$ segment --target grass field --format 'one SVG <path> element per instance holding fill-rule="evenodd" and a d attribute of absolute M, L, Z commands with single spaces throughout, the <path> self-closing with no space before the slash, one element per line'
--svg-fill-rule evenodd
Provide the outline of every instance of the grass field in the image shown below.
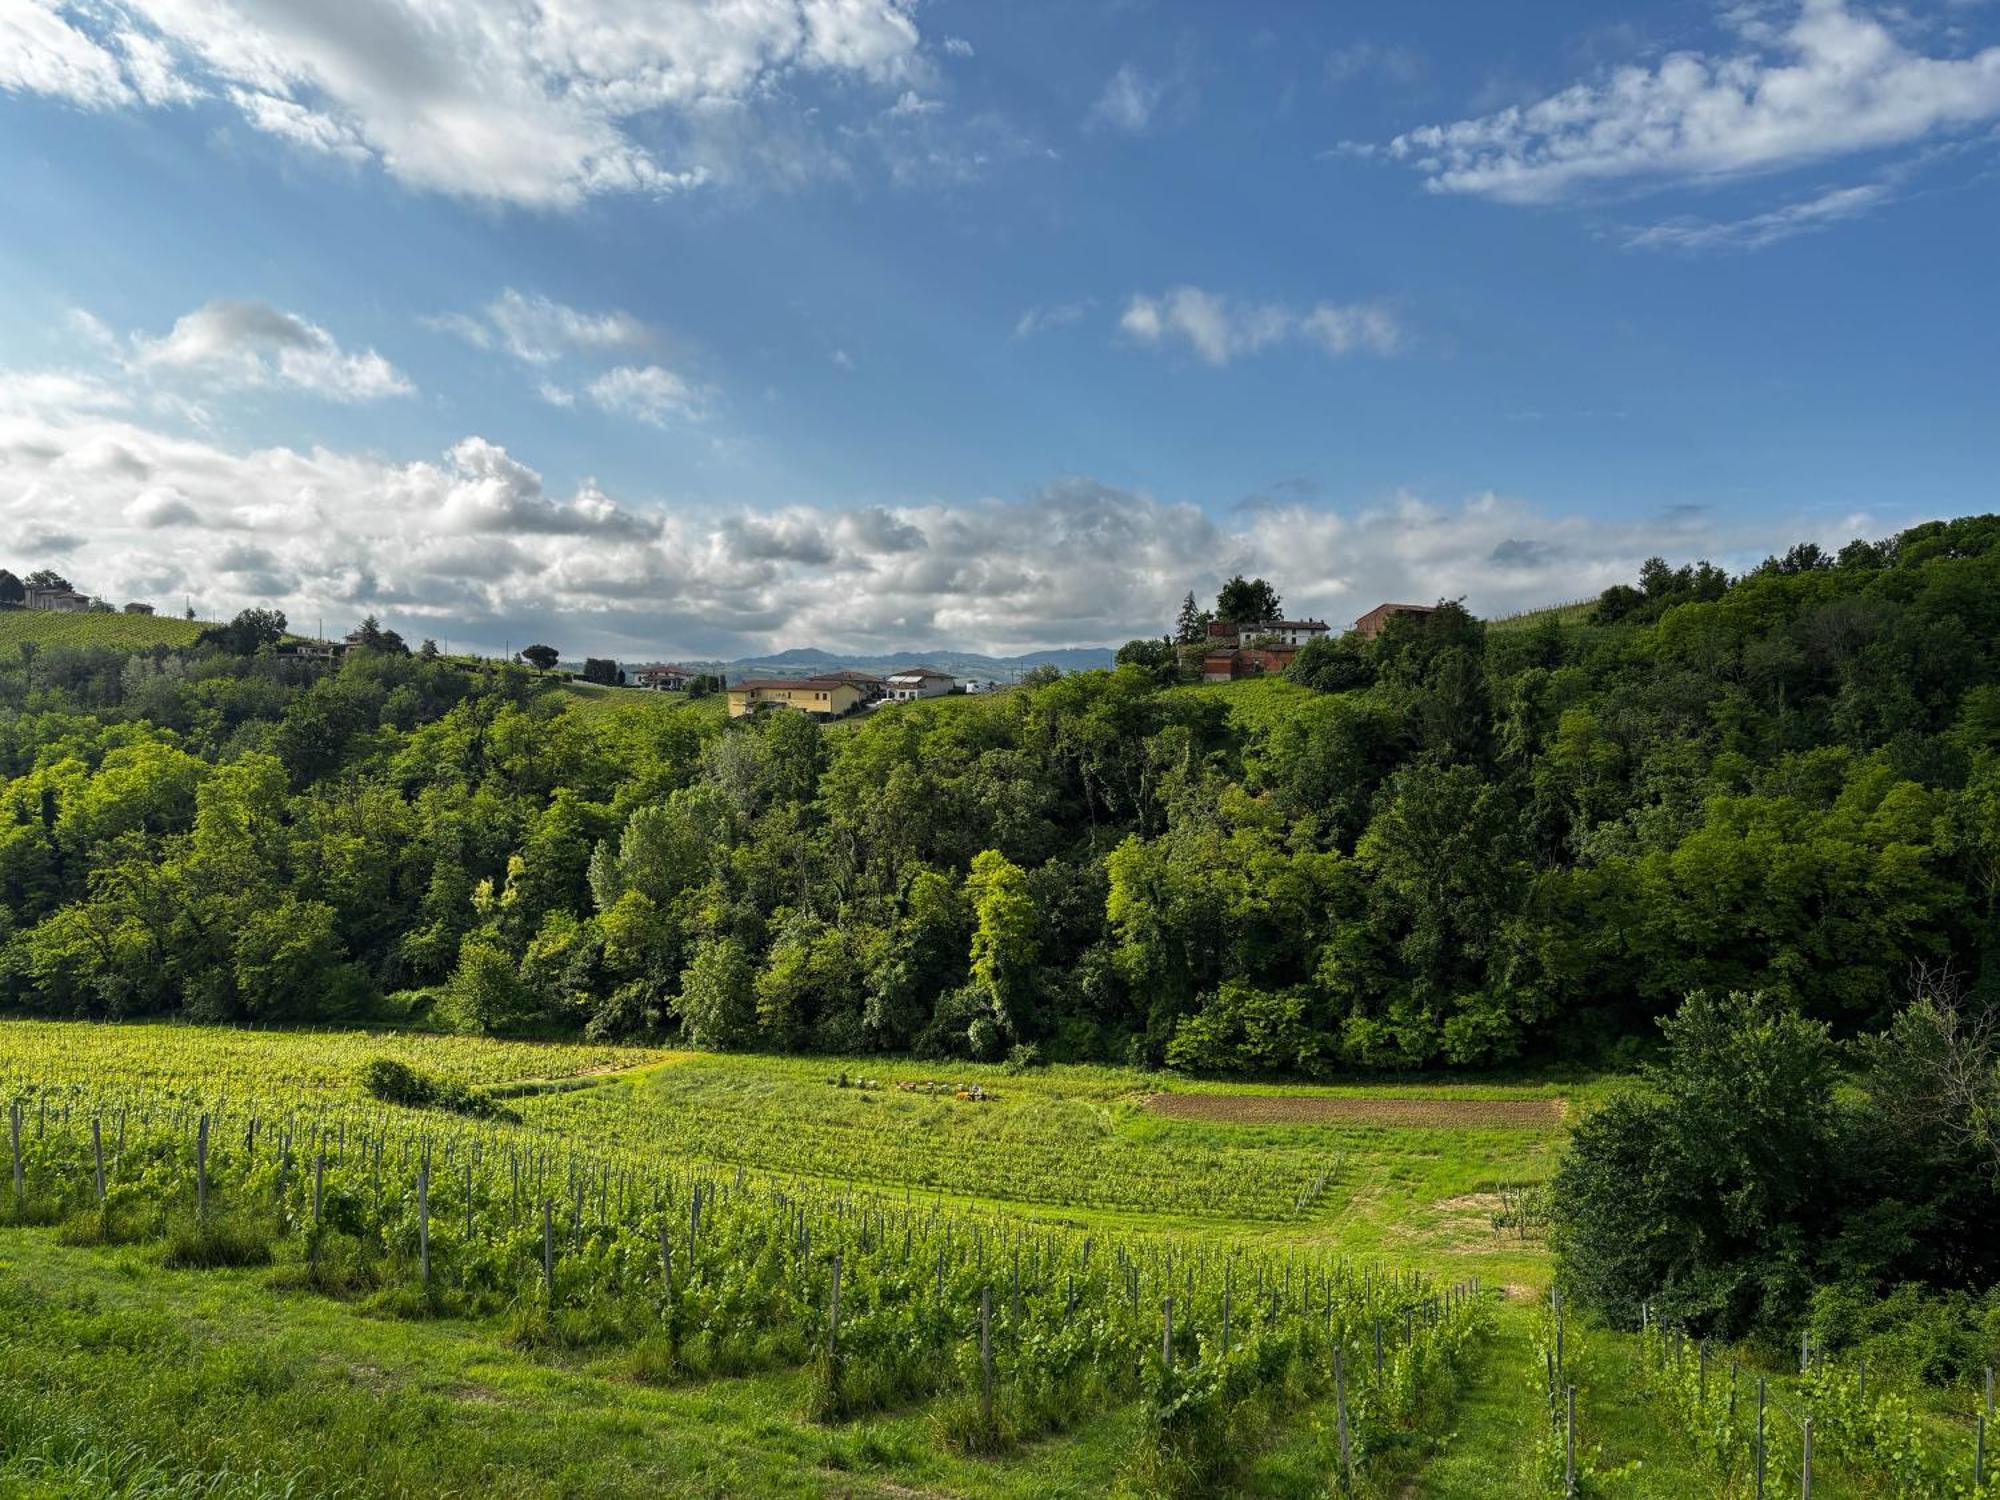
<path fill-rule="evenodd" d="M 0 1495 L 1075 1495 L 1182 1493 L 1508 1497 L 1550 1494 L 1542 1345 L 1548 1258 L 1540 1240 L 1494 1226 L 1504 1196 L 1548 1177 L 1571 1119 L 1623 1084 L 1599 1076 L 1310 1087 L 1219 1085 L 1108 1068 L 935 1068 L 902 1061 L 747 1057 L 355 1031 L 305 1033 L 0 1021 L 0 1093 L 30 1102 L 21 1127 L 29 1141 L 116 1117 L 121 1149 L 127 1111 L 190 1123 L 195 1111 L 263 1115 L 271 1140 L 330 1110 L 350 1129 L 410 1129 L 445 1153 L 480 1139 L 490 1167 L 503 1151 L 622 1163 L 621 1172 L 714 1182 L 801 1203 L 875 1205 L 877 1250 L 893 1259 L 894 1225 L 949 1219 L 1000 1244 L 1118 1247 L 1155 1265 L 1241 1266 L 1240 1308 L 1294 1267 L 1342 1267 L 1364 1278 L 1427 1271 L 1439 1286 L 1480 1284 L 1485 1328 L 1462 1365 L 1441 1368 L 1402 1422 L 1365 1428 L 1370 1460 L 1352 1492 L 1339 1489 L 1333 1393 L 1301 1389 L 1229 1441 L 1247 1445 L 1224 1485 L 1167 1486 L 1135 1457 L 1159 1441 L 1155 1397 L 1109 1396 L 985 1457 L 955 1438 L 964 1415 L 949 1394 L 920 1388 L 843 1414 L 826 1412 L 822 1366 L 783 1357 L 674 1373 L 639 1343 L 530 1336 L 536 1319 L 506 1291 L 476 1306 L 314 1281 L 296 1245 L 266 1264 L 163 1270 L 161 1241 L 142 1232 L 96 1233 L 97 1214 L 0 1231 Z M 1571 1332 L 1588 1494 L 1682 1497 L 1721 1492 L 1663 1411 L 1629 1335 Z M 519 1120 L 485 1125 L 375 1103 L 358 1080 L 371 1058 L 388 1057 L 502 1098 Z M 1820 1495 L 1892 1495 L 1869 1470 L 1823 1468 Z M 431 1249 L 449 1261 L 457 1241 L 440 1226 Z"/>

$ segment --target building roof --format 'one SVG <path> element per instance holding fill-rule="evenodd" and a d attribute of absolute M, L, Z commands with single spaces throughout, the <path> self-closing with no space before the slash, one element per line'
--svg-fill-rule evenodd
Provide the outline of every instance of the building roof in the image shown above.
<path fill-rule="evenodd" d="M 649 663 L 631 669 L 636 674 L 651 674 L 669 672 L 690 676 L 699 675 L 697 669 L 685 665 L 672 663 Z"/>
<path fill-rule="evenodd" d="M 890 673 L 887 680 L 893 682 L 911 680 L 934 679 L 953 680 L 952 674 L 929 667 L 904 668 Z"/>
<path fill-rule="evenodd" d="M 824 691 L 840 687 L 857 688 L 859 684 L 846 676 L 828 675 L 793 679 L 759 678 L 746 678 L 731 687 L 731 692 L 754 689 L 802 690 L 807 689 Z"/>

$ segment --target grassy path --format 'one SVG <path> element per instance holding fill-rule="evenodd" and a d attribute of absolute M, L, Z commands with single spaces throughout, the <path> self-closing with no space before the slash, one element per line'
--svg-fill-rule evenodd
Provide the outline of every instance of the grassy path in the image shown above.
<path fill-rule="evenodd" d="M 1511 1300 L 1500 1307 L 1493 1336 L 1484 1353 L 1482 1363 L 1461 1398 L 1453 1431 L 1440 1445 L 1440 1451 L 1413 1479 L 1404 1494 L 1441 1500 L 1512 1500 L 1536 1493 L 1526 1480 L 1525 1445 L 1541 1418 L 1540 1385 L 1528 1376 L 1533 1360 L 1531 1311 L 1525 1303 Z"/>

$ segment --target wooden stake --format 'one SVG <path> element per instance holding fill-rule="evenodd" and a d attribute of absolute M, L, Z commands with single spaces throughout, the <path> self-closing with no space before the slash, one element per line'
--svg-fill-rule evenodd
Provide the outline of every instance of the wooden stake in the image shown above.
<path fill-rule="evenodd" d="M 1565 1495 L 1571 1497 L 1576 1495 L 1575 1464 L 1575 1385 L 1567 1385 L 1566 1391 L 1565 1436 Z"/>
<path fill-rule="evenodd" d="M 993 1374 L 991 1332 L 991 1285 L 981 1288 L 980 1338 L 982 1369 L 982 1386 L 981 1409 L 983 1426 L 990 1430 L 993 1414 Z"/>
<path fill-rule="evenodd" d="M 1344 1369 L 1342 1353 L 1337 1343 L 1333 1350 L 1333 1362 L 1336 1387 L 1337 1408 L 1337 1431 L 1344 1478 L 1347 1486 L 1351 1487 L 1353 1480 L 1353 1467 L 1348 1412 L 1345 1392 Z"/>
<path fill-rule="evenodd" d="M 1755 1500 L 1763 1500 L 1765 1488 L 1766 1452 L 1766 1377 L 1759 1375 L 1758 1380 L 1758 1389 L 1755 1452 Z"/>

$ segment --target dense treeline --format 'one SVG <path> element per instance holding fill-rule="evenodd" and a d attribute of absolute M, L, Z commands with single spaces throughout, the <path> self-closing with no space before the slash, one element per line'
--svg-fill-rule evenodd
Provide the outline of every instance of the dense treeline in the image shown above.
<path fill-rule="evenodd" d="M 1953 962 L 1989 998 L 2000 984 L 2000 517 L 1937 523 L 1829 557 L 1805 546 L 1742 577 L 1650 562 L 1636 587 L 1610 590 L 1590 620 L 1488 628 L 1455 606 L 1302 651 L 1286 681 L 1191 689 L 1142 661 L 976 699 L 897 707 L 830 729 L 788 713 L 728 725 L 705 713 L 595 714 L 532 674 L 360 643 L 337 668 L 218 640 L 187 651 L 42 650 L 0 665 L 0 1003 L 71 1014 L 298 1020 L 427 1003 L 465 1027 L 678 1033 L 701 1045 L 1145 1060 L 1203 1069 L 1317 1071 L 1487 1064 L 1535 1051 L 1597 1052 L 1645 1035 L 1691 991 L 1762 990 L 1845 1035 L 1880 1025 L 1905 1002 L 1912 964 Z"/>

